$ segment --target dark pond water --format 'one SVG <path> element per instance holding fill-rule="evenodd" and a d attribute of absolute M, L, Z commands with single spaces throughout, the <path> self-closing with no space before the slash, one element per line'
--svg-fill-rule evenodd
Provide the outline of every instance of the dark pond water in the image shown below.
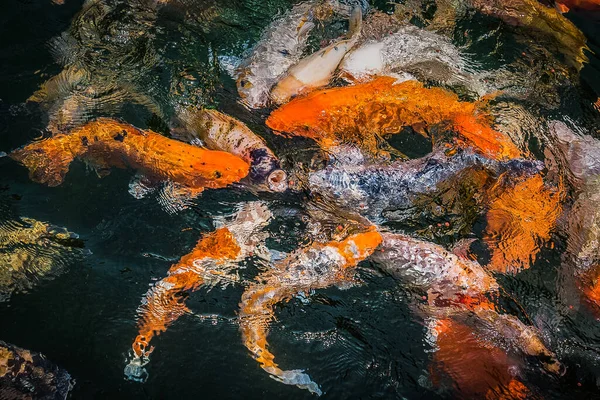
<path fill-rule="evenodd" d="M 70 396 L 75 399 L 111 398 L 142 399 L 231 398 L 312 398 L 309 392 L 277 382 L 260 369 L 242 343 L 236 318 L 243 284 L 192 292 L 186 302 L 191 311 L 156 339 L 145 383 L 126 381 L 123 372 L 136 330 L 136 310 L 149 285 L 165 276 L 171 264 L 190 251 L 201 235 L 214 229 L 213 217 L 231 214 L 237 204 L 258 198 L 239 187 L 206 191 L 187 209 L 174 214 L 167 212 L 154 195 L 135 200 L 128 192 L 132 171 L 116 170 L 102 179 L 82 162 L 74 163 L 63 185 L 51 188 L 30 181 L 26 169 L 5 156 L 0 159 L 0 203 L 14 215 L 48 222 L 77 233 L 89 254 L 67 260 L 64 272 L 0 303 L 0 340 L 42 353 L 70 373 L 77 382 Z M 417 317 L 403 288 L 367 261 L 359 267 L 360 286 L 318 290 L 306 299 L 297 298 L 277 308 L 269 339 L 280 365 L 304 369 L 323 388 L 325 398 L 397 398 L 416 399 L 461 398 L 449 388 L 441 389 L 430 382 L 432 347 L 424 338 L 426 333 L 422 318 Z M 282 0 L 236 0 L 215 2 L 195 0 L 161 11 L 153 25 L 139 25 L 139 30 L 147 29 L 163 61 L 160 65 L 132 67 L 107 45 L 107 58 L 93 60 L 95 69 L 107 68 L 131 81 L 138 91 L 152 96 L 167 116 L 175 105 L 172 94 L 173 71 L 185 70 L 195 76 L 201 90 L 189 95 L 190 101 L 202 101 L 246 122 L 267 139 L 275 152 L 290 165 L 306 156 L 297 149 L 315 153 L 318 147 L 308 140 L 289 140 L 271 135 L 264 126 L 265 111 L 251 112 L 238 105 L 234 79 L 211 64 L 213 55 L 240 55 L 258 39 L 270 20 L 296 3 Z M 545 245 L 532 267 L 514 276 L 497 276 L 502 288 L 521 305 L 507 304 L 504 309 L 535 325 L 548 345 L 567 368 L 563 376 L 552 376 L 533 366 L 524 370 L 524 380 L 536 397 L 549 399 L 600 398 L 600 326 L 592 311 L 562 298 L 559 268 L 566 245 L 564 235 L 553 231 L 550 245 Z M 68 30 L 84 1 L 70 0 L 59 6 L 48 0 L 6 0 L 0 14 L 0 150 L 8 153 L 45 133 L 49 111 L 27 100 L 44 82 L 62 70 L 52 56 L 51 39 Z M 492 17 L 474 12 L 458 22 L 457 32 L 468 32 L 477 39 L 467 44 L 474 58 L 491 69 L 536 49 L 535 37 L 528 45 L 514 40 L 515 31 Z M 589 60 L 572 86 L 561 88 L 556 108 L 523 104 L 547 118 L 571 117 L 593 134 L 598 134 L 600 117 L 581 105 L 600 96 L 600 59 L 588 52 Z M 288 252 L 306 242 L 303 194 L 286 193 L 262 195 L 276 217 L 268 228 L 272 239 L 267 244 L 274 250 Z M 152 110 L 123 98 L 124 107 L 109 113 L 139 127 L 166 132 L 168 119 L 155 117 Z M 600 12 L 573 11 L 565 15 L 585 33 L 591 51 L 600 51 Z M 430 150 L 416 134 L 391 145 L 403 147 L 407 155 L 418 158 Z M 243 279 L 252 280 L 260 270 L 256 260 L 249 259 L 240 273 Z M 134 25 L 138 12 L 114 12 L 115 26 L 121 26 L 120 17 Z M 194 18 L 194 12 L 215 4 L 217 16 L 210 23 L 208 14 Z M 106 1 L 112 8 L 129 7 L 126 1 Z M 388 2 L 376 1 L 370 6 L 389 11 Z M 452 245 L 456 238 L 435 237 L 443 245 Z M 465 39 L 455 32 L 454 44 L 464 45 Z M 186 86 L 178 101 L 194 91 Z M 474 224 L 474 232 L 481 232 L 481 219 Z M 543 63 L 532 56 L 531 64 Z M 487 258 L 482 249 L 479 260 Z M 327 37 L 327 28 L 318 33 Z"/>

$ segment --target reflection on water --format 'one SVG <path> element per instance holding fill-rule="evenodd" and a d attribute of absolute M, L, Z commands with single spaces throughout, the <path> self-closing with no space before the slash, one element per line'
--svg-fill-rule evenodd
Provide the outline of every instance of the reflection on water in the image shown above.
<path fill-rule="evenodd" d="M 73 398 L 165 398 L 214 397 L 449 398 L 506 399 L 595 397 L 600 387 L 600 215 L 600 109 L 599 52 L 600 6 L 596 0 L 425 1 L 307 0 L 132 0 L 51 0 L 12 3 L 0 17 L 4 40 L 0 45 L 0 163 L 3 173 L 0 203 L 0 319 L 0 397 Z"/>

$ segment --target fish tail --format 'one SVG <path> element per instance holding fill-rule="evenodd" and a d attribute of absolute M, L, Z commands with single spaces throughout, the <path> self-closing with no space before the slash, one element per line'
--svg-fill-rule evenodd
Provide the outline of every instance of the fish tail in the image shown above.
<path fill-rule="evenodd" d="M 316 383 L 311 380 L 309 375 L 300 370 L 282 370 L 274 361 L 275 357 L 268 349 L 267 339 L 269 324 L 274 318 L 273 305 L 285 300 L 288 296 L 283 288 L 269 285 L 254 285 L 249 288 L 242 297 L 239 314 L 241 331 L 244 344 L 251 353 L 254 359 L 259 362 L 262 369 L 269 373 L 272 378 L 287 385 L 294 385 L 318 395 L 323 393 Z"/>
<path fill-rule="evenodd" d="M 51 186 L 57 186 L 62 183 L 72 161 L 76 157 L 82 153 L 82 146 L 78 137 L 60 135 L 55 137 L 32 143 L 20 149 L 13 151 L 9 156 L 13 159 L 23 164 L 29 171 L 29 176 L 33 181 Z"/>

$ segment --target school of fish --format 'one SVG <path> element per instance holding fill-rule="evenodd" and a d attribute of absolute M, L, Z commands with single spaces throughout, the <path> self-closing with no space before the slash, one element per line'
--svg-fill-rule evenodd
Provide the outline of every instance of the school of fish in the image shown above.
<path fill-rule="evenodd" d="M 583 35 L 565 15 L 571 10 L 600 10 L 598 0 L 559 0 L 550 5 L 531 0 L 438 0 L 433 15 L 418 14 L 423 8 L 408 9 L 411 1 L 384 12 L 363 1 L 307 0 L 280 13 L 228 69 L 243 121 L 228 114 L 228 108 L 195 102 L 205 95 L 183 86 L 165 96 L 144 90 L 143 83 L 127 78 L 138 66 L 116 61 L 102 74 L 96 62 L 86 64 L 85 57 L 101 50 L 80 41 L 99 40 L 87 22 L 108 16 L 119 1 L 89 0 L 69 31 L 52 42 L 53 51 L 62 61 L 63 71 L 48 80 L 30 99 L 48 112 L 48 135 L 11 151 L 7 156 L 26 167 L 32 182 L 58 188 L 70 178 L 70 166 L 79 159 L 102 178 L 114 168 L 131 171 L 130 193 L 139 199 L 161 189 L 166 212 L 184 212 L 188 204 L 202 204 L 203 194 L 228 187 L 253 194 L 258 199 L 239 203 L 231 215 L 214 217 L 214 230 L 206 233 L 149 288 L 131 314 L 137 318 L 137 331 L 132 333 L 124 373 L 127 380 L 146 382 L 151 358 L 161 353 L 159 340 L 179 318 L 191 312 L 185 300 L 188 293 L 223 285 L 237 285 L 243 288 L 236 317 L 241 342 L 260 369 L 277 381 L 321 396 L 329 390 L 307 373 L 305 360 L 275 361 L 276 354 L 285 352 L 268 344 L 270 330 L 285 303 L 312 298 L 311 294 L 327 288 L 365 284 L 359 277 L 361 268 L 369 268 L 390 279 L 408 296 L 410 311 L 423 327 L 423 340 L 431 349 L 429 384 L 455 398 L 516 399 L 543 398 L 528 377 L 546 373 L 559 380 L 574 365 L 561 361 L 562 351 L 533 318 L 512 311 L 520 307 L 502 284 L 537 266 L 560 236 L 566 243 L 560 257 L 560 272 L 568 297 L 558 301 L 583 303 L 591 315 L 600 316 L 600 134 L 572 118 L 535 119 L 535 109 L 554 109 L 562 92 L 549 90 L 547 100 L 540 97 L 541 79 L 527 77 L 527 66 L 517 60 L 487 69 L 454 40 L 458 16 L 473 12 L 504 25 L 508 32 L 531 32 L 531 37 L 516 40 L 538 40 L 547 44 L 539 63 L 551 58 L 561 86 L 576 81 L 590 50 Z M 76 233 L 31 218 L 15 216 L 0 226 L 0 302 L 9 301 L 12 294 L 31 290 L 69 266 L 65 259 L 89 255 Z M 73 385 L 70 375 L 38 355 L 0 341 L 0 396 L 25 393 L 35 398 L 65 398 Z M 269 248 L 269 226 L 274 220 L 274 202 L 290 194 L 303 199 L 310 219 L 305 237 L 297 249 L 283 254 Z M 169 126 L 169 136 L 158 129 L 139 128 L 114 115 L 125 100 L 146 108 Z M 135 0 L 135 6 L 149 31 L 154 32 L 160 9 L 185 7 L 174 1 Z M 301 163 L 272 149 L 275 140 L 290 148 L 311 143 L 316 163 Z M 339 36 L 315 44 L 314 36 L 332 21 L 345 27 Z M 250 257 L 262 265 L 254 279 L 241 278 L 238 271 Z M 587 102 L 592 118 L 600 126 L 598 99 Z M 163 54 L 147 48 L 148 63 L 164 63 Z M 521 128 L 528 122 L 538 133 L 535 146 Z M 429 150 L 416 155 L 410 145 L 396 145 L 412 140 Z M 143 33 L 126 26 L 135 42 L 144 42 Z M 202 18 L 214 14 L 207 5 Z"/>

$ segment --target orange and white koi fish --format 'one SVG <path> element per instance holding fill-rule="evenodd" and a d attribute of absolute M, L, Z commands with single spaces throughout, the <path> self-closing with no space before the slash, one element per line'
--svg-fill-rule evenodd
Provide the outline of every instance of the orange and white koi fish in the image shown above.
<path fill-rule="evenodd" d="M 271 92 L 271 100 L 277 104 L 282 104 L 287 102 L 291 98 L 301 93 L 305 93 L 320 87 L 326 86 L 332 78 L 335 71 L 347 52 L 353 48 L 359 38 L 362 19 L 362 12 L 360 7 L 355 7 L 350 18 L 349 38 L 337 41 L 303 59 L 298 63 L 290 68 L 285 75 L 274 87 Z"/>
<path fill-rule="evenodd" d="M 132 380 L 144 381 L 147 376 L 144 366 L 149 362 L 149 356 L 155 347 L 149 345 L 153 337 L 159 335 L 180 317 L 189 311 L 182 299 L 183 293 L 198 290 L 204 285 L 220 279 L 226 279 L 229 272 L 236 267 L 238 263 L 259 251 L 259 247 L 265 238 L 261 231 L 271 218 L 271 213 L 262 202 L 251 202 L 242 205 L 231 221 L 225 222 L 221 228 L 202 237 L 191 252 L 183 257 L 169 269 L 167 277 L 157 282 L 146 294 L 138 311 L 138 326 L 139 332 L 132 346 L 133 356 L 125 369 L 126 376 Z"/>
<path fill-rule="evenodd" d="M 374 228 L 369 231 L 352 235 L 341 241 L 332 241 L 324 244 L 318 243 L 296 251 L 280 262 L 274 268 L 260 275 L 255 283 L 251 284 L 243 294 L 240 306 L 239 319 L 244 344 L 263 369 L 275 379 L 285 384 L 298 386 L 318 395 L 323 394 L 319 386 L 300 370 L 283 370 L 275 363 L 274 356 L 268 349 L 267 337 L 270 323 L 274 318 L 275 307 L 279 303 L 289 301 L 292 297 L 300 292 L 324 288 L 341 283 L 351 278 L 352 272 L 356 265 L 374 252 L 381 242 L 381 236 Z"/>
<path fill-rule="evenodd" d="M 359 144 L 372 153 L 377 153 L 377 139 L 386 135 L 399 133 L 403 127 L 411 127 L 422 132 L 437 125 L 446 124 L 456 131 L 467 144 L 488 157 L 496 159 L 515 158 L 524 155 L 508 137 L 490 127 L 487 116 L 478 112 L 476 103 L 459 101 L 457 95 L 439 88 L 426 88 L 420 83 L 412 80 L 399 83 L 393 77 L 380 77 L 370 82 L 347 87 L 320 90 L 301 98 L 297 98 L 276 110 L 267 119 L 266 124 L 277 133 L 311 138 L 316 141 L 324 148 L 330 148 L 345 142 Z"/>
<path fill-rule="evenodd" d="M 550 235 L 562 210 L 562 204 L 565 194 L 563 186 L 552 188 L 545 184 L 541 175 L 537 174 L 532 176 L 512 177 L 510 182 L 506 179 L 500 179 L 495 186 L 491 188 L 488 194 L 490 203 L 486 216 L 487 224 L 484 234 L 484 239 L 492 253 L 490 263 L 486 266 L 493 271 L 504 273 L 515 273 L 528 268 L 535 262 L 537 255 L 545 244 L 550 240 Z"/>
<path fill-rule="evenodd" d="M 524 354 L 538 357 L 547 370 L 554 373 L 559 373 L 562 367 L 552 352 L 546 348 L 537 331 L 532 327 L 526 325 L 513 316 L 498 313 L 493 304 L 486 298 L 485 294 L 497 294 L 499 286 L 494 278 L 477 262 L 465 259 L 449 252 L 440 246 L 415 239 L 399 234 L 383 233 L 381 246 L 370 259 L 376 262 L 382 269 L 401 281 L 414 291 L 427 294 L 419 311 L 425 314 L 426 318 L 443 319 L 450 317 L 456 320 L 469 322 L 475 330 L 486 337 L 492 337 L 505 343 L 507 350 L 516 349 Z"/>
<path fill-rule="evenodd" d="M 210 149 L 224 151 L 238 156 L 250 165 L 249 179 L 255 184 L 267 186 L 270 191 L 281 192 L 287 190 L 287 175 L 280 167 L 280 162 L 262 138 L 250 130 L 246 124 L 234 118 L 215 110 L 207 109 L 196 110 L 192 109 L 186 109 L 178 114 L 179 118 L 184 124 L 189 135 L 199 139 Z"/>
<path fill-rule="evenodd" d="M 50 138 L 32 143 L 11 153 L 10 157 L 24 164 L 29 170 L 31 180 L 51 186 L 56 186 L 62 183 L 72 161 L 76 158 L 81 158 L 106 171 L 111 167 L 134 169 L 151 179 L 173 182 L 194 195 L 200 193 L 206 188 L 222 188 L 245 177 L 249 171 L 249 165 L 237 156 L 225 152 L 208 150 L 168 138 L 151 131 L 144 131 L 127 124 L 110 119 L 103 118 L 89 123 L 67 135 L 60 134 Z"/>

